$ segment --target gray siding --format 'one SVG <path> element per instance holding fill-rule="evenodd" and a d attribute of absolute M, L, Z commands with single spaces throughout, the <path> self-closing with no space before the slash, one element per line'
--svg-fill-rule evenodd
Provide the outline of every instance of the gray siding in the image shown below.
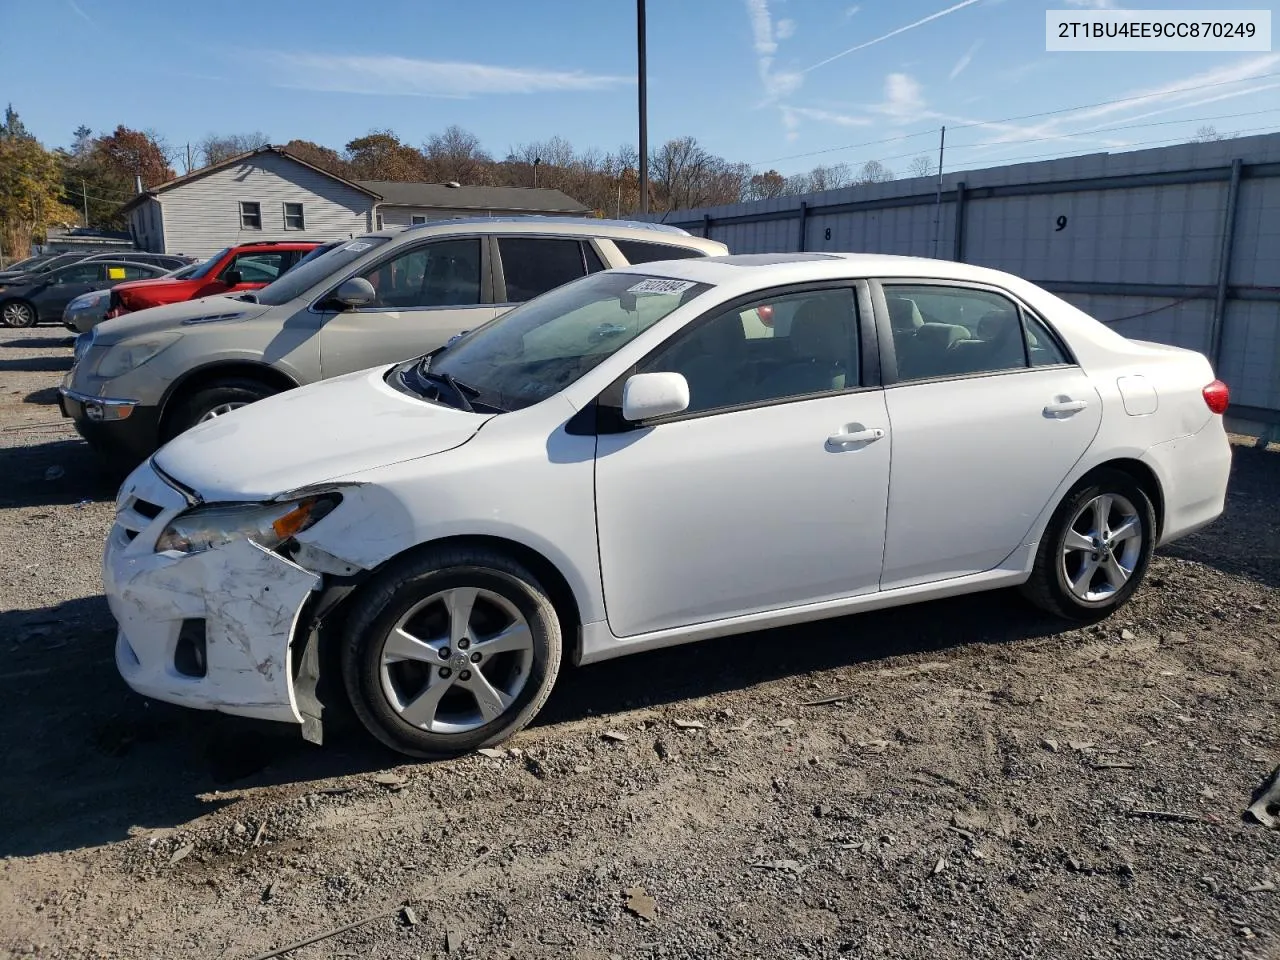
<path fill-rule="evenodd" d="M 154 198 L 147 198 L 129 214 L 129 224 L 138 250 L 161 253 L 166 252 L 164 244 L 164 223 L 163 212 L 159 201 Z"/>
<path fill-rule="evenodd" d="M 1125 335 L 1177 345 L 1210 354 L 1215 288 L 1219 277 L 1230 164 L 1237 157 L 1245 164 L 1237 202 L 1228 292 L 1216 369 L 1232 390 L 1232 405 L 1280 422 L 1280 133 L 1117 154 L 1100 154 L 946 174 L 941 208 L 936 203 L 937 178 L 907 179 L 816 194 L 671 213 L 665 221 L 702 235 L 711 216 L 709 235 L 739 253 L 810 250 L 887 253 L 952 259 L 960 243 L 962 260 L 1023 276 L 1050 289 Z M 965 186 L 961 231 L 957 229 L 957 184 Z M 1159 297 L 1140 285 L 1164 287 Z M 807 205 L 802 239 L 800 203 Z M 853 206 L 823 212 L 840 203 Z"/>
<path fill-rule="evenodd" d="M 157 196 L 163 208 L 163 251 L 205 257 L 231 244 L 267 240 L 323 240 L 343 238 L 369 230 L 373 198 L 338 181 L 277 154 L 265 153 L 253 156 L 238 164 L 177 186 Z M 260 204 L 262 229 L 241 229 L 240 201 L 256 201 Z M 284 202 L 303 203 L 305 230 L 284 230 Z"/>
<path fill-rule="evenodd" d="M 476 210 L 454 209 L 431 207 L 416 207 L 380 204 L 376 211 L 381 217 L 385 228 L 411 226 L 413 216 L 425 216 L 429 221 L 461 217 L 506 216 L 529 215 L 529 210 L 507 210 L 497 209 L 480 211 Z M 554 212 L 546 212 L 538 215 L 551 216 L 560 215 Z M 576 216 L 572 213 L 565 213 L 564 216 Z"/>

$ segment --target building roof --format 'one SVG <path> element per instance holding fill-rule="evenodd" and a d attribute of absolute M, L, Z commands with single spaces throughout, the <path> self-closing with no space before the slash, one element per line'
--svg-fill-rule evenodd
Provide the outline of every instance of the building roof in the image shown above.
<path fill-rule="evenodd" d="M 496 186 L 452 186 L 441 183 L 423 183 L 374 180 L 359 180 L 359 184 L 366 190 L 378 194 L 382 199 L 382 205 L 473 210 L 529 211 L 535 213 L 588 213 L 588 209 L 559 190 L 539 188 Z"/>
<path fill-rule="evenodd" d="M 142 202 L 146 198 L 165 192 L 213 173 L 236 165 L 258 155 L 269 153 L 274 153 L 348 186 L 377 200 L 382 199 L 379 193 L 360 183 L 343 178 L 313 165 L 290 153 L 281 146 L 270 145 L 242 153 L 215 164 L 210 165 L 150 188 L 135 196 L 120 208 L 119 213 L 126 213 Z"/>

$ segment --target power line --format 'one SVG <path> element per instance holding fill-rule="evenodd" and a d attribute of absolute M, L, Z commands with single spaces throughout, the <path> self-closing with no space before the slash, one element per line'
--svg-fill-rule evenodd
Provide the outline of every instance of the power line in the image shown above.
<path fill-rule="evenodd" d="M 1137 102 L 1189 92 L 1197 92 L 1217 87 L 1265 79 L 1280 76 L 1280 71 L 1243 78 L 1159 91 L 1151 93 L 1006 118 L 997 120 L 975 121 L 952 125 L 953 130 L 994 125 L 1063 114 L 1092 108 Z M 894 138 L 845 145 L 781 157 L 759 162 L 751 166 L 757 167 L 773 163 L 853 149 L 922 136 L 932 136 L 936 131 L 931 130 Z"/>

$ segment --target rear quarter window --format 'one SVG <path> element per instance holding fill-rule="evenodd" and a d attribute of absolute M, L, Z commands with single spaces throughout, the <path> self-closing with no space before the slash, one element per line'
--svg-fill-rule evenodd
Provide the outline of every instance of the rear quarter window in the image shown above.
<path fill-rule="evenodd" d="M 675 245 L 631 240 L 613 239 L 613 242 L 630 264 L 639 264 L 657 261 L 692 258 L 706 256 L 702 251 L 692 248 Z"/>

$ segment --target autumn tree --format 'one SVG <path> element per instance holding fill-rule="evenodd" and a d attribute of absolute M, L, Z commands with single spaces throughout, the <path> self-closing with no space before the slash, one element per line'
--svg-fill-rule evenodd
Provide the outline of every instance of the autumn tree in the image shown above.
<path fill-rule="evenodd" d="M 744 191 L 744 200 L 758 200 L 775 198 L 787 195 L 787 179 L 776 170 L 771 169 L 762 173 L 756 174 L 751 177 Z"/>
<path fill-rule="evenodd" d="M 404 144 L 390 129 L 371 132 L 346 144 L 346 161 L 353 177 L 359 179 L 416 182 L 428 180 L 426 163 L 422 154 L 411 146 Z"/>
<path fill-rule="evenodd" d="M 674 210 L 738 202 L 751 177 L 749 165 L 732 163 L 704 149 L 693 136 L 669 140 L 655 152 L 650 161 L 653 196 L 652 209 Z"/>
<path fill-rule="evenodd" d="M 336 150 L 306 140 L 294 139 L 285 144 L 283 149 L 290 154 L 311 165 L 337 176 L 348 178 L 352 176 L 347 162 Z"/>
<path fill-rule="evenodd" d="M 198 143 L 197 149 L 203 165 L 210 166 L 224 161 L 238 155 L 251 152 L 270 145 L 270 138 L 259 130 L 251 133 L 229 134 L 209 134 Z"/>
<path fill-rule="evenodd" d="M 133 186 L 136 178 L 140 177 L 144 190 L 175 178 L 175 173 L 169 163 L 167 145 L 153 132 L 133 130 L 120 125 L 110 134 L 98 138 L 93 148 L 98 160 L 108 172 L 120 181 Z"/>
<path fill-rule="evenodd" d="M 21 258 L 29 255 L 32 241 L 44 237 L 48 226 L 58 222 L 74 223 L 74 213 L 61 204 L 61 179 L 57 157 L 46 149 L 25 128 L 11 104 L 6 111 L 4 122 L 0 129 L 0 243 L 6 258 Z"/>

